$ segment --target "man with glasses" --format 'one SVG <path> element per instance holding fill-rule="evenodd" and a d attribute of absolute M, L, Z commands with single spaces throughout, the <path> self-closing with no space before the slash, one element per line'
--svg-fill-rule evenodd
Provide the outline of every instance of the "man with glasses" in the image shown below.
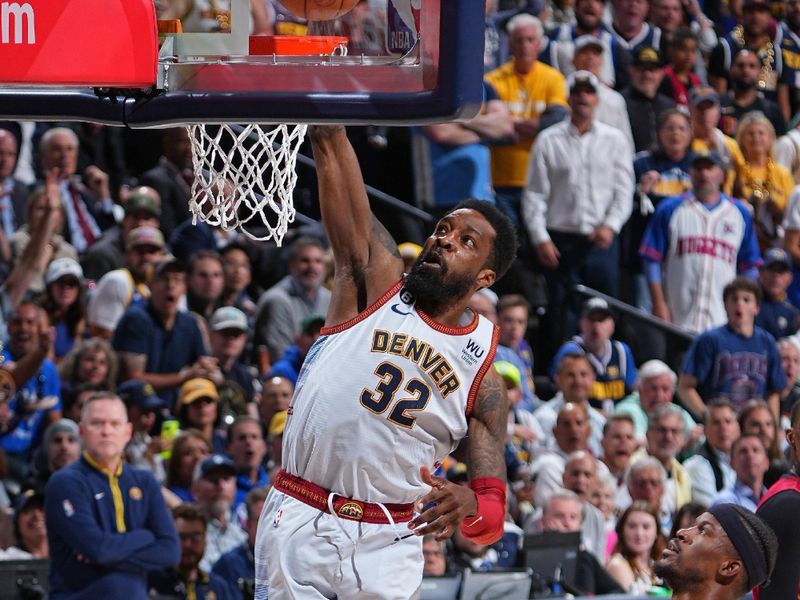
<path fill-rule="evenodd" d="M 147 577 L 151 596 L 198 600 L 212 600 L 231 597 L 228 583 L 216 574 L 206 572 L 199 566 L 206 544 L 207 519 L 203 511 L 194 505 L 182 504 L 173 509 L 172 513 L 180 542 L 180 561 L 176 566 L 152 573 Z"/>
<path fill-rule="evenodd" d="M 644 501 L 658 513 L 661 528 L 664 535 L 668 535 L 672 526 L 672 517 L 673 513 L 666 508 L 664 499 L 667 482 L 667 473 L 659 460 L 653 456 L 644 456 L 632 462 L 626 475 L 626 488 L 631 501 L 617 502 L 617 508 L 620 513 L 634 501 Z"/>
<path fill-rule="evenodd" d="M 159 484 L 149 472 L 132 468 L 124 464 L 123 451 L 132 434 L 124 403 L 110 392 L 99 392 L 87 400 L 82 413 L 80 430 L 84 451 L 80 460 L 56 472 L 49 480 L 45 495 L 45 513 L 50 554 L 50 599 L 84 599 L 120 597 L 141 600 L 147 598 L 147 572 L 176 564 L 180 558 L 176 530 L 161 494 Z"/>

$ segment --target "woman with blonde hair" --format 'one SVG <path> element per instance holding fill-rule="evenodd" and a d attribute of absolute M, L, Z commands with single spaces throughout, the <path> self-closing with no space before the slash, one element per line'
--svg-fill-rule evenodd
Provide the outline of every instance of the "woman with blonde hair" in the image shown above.
<path fill-rule="evenodd" d="M 752 111 L 743 117 L 738 126 L 736 138 L 745 159 L 744 164 L 738 173 L 733 192 L 733 196 L 749 203 L 753 211 L 757 234 L 762 250 L 782 244 L 782 236 L 781 225 L 790 195 L 794 187 L 793 178 L 787 169 L 773 160 L 771 154 L 776 138 L 774 126 L 761 111 Z"/>
<path fill-rule="evenodd" d="M 658 515 L 647 502 L 635 501 L 623 512 L 616 525 L 617 541 L 612 554 L 607 563 L 606 569 L 629 594 L 644 595 L 651 586 L 660 585 L 653 572 L 652 567 L 655 560 L 660 558 L 666 543 L 660 529 Z"/>

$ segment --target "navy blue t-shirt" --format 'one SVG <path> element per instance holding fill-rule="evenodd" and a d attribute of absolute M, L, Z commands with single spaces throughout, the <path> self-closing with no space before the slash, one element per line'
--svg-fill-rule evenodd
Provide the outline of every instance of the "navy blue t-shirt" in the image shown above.
<path fill-rule="evenodd" d="M 194 318 L 186 312 L 178 311 L 172 330 L 166 330 L 149 302 L 144 306 L 134 306 L 127 309 L 117 325 L 112 340 L 112 345 L 115 351 L 147 355 L 145 372 L 149 373 L 164 374 L 177 373 L 183 368 L 196 362 L 199 357 L 208 355 L 200 330 Z M 178 392 L 177 388 L 159 390 L 159 396 L 166 401 L 171 410 L 174 406 Z"/>
<path fill-rule="evenodd" d="M 682 371 L 698 379 L 697 391 L 705 402 L 717 397 L 725 397 L 738 409 L 749 400 L 763 398 L 770 392 L 785 389 L 786 382 L 775 340 L 771 335 L 756 325 L 753 335 L 748 338 L 736 333 L 726 325 L 707 331 L 695 338 L 685 357 Z"/>

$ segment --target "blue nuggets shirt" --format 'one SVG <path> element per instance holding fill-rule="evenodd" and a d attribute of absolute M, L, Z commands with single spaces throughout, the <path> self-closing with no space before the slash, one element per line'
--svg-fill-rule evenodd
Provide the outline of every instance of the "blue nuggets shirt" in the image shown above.
<path fill-rule="evenodd" d="M 147 572 L 179 564 L 180 548 L 175 527 L 162 496 L 159 484 L 149 472 L 121 465 L 114 474 L 101 467 L 85 452 L 79 461 L 56 472 L 49 480 L 45 493 L 45 512 L 51 561 L 50 576 L 50 600 L 111 598 L 142 599 L 147 598 Z"/>
<path fill-rule="evenodd" d="M 684 358 L 683 372 L 698 378 L 697 392 L 705 402 L 719 396 L 727 398 L 737 410 L 748 401 L 754 398 L 764 398 L 768 393 L 786 388 L 786 379 L 781 365 L 774 337 L 756 325 L 753 335 L 747 338 L 735 332 L 727 325 L 707 331 L 695 338 Z"/>

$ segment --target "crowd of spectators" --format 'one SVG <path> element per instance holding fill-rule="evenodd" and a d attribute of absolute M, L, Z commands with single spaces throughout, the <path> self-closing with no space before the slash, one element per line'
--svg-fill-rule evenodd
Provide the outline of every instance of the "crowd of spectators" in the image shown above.
<path fill-rule="evenodd" d="M 438 216 L 467 196 L 495 203 L 517 224 L 523 243 L 507 281 L 476 294 L 469 306 L 498 325 L 500 343 L 494 365 L 508 387 L 508 519 L 505 537 L 495 546 L 479 546 L 457 534 L 446 544 L 424 539 L 425 574 L 521 566 L 523 536 L 545 531 L 582 533 L 576 589 L 589 593 L 622 591 L 637 595 L 661 584 L 651 569 L 668 536 L 711 504 L 730 501 L 753 511 L 766 488 L 789 469 L 785 432 L 800 394 L 800 276 L 800 134 L 794 126 L 800 98 L 800 1 L 721 3 L 669 0 L 487 1 L 484 109 L 470 121 L 407 129 L 406 165 L 390 167 L 413 178 L 416 203 Z M 71 472 L 116 482 L 104 527 L 132 536 L 114 552 L 144 573 L 147 589 L 161 597 L 252 598 L 254 530 L 273 475 L 281 464 L 281 437 L 297 376 L 324 323 L 330 299 L 331 261 L 321 226 L 292 228 L 284 251 L 213 227 L 192 225 L 188 207 L 192 179 L 189 137 L 182 127 L 137 137 L 98 124 L 0 123 L 0 328 L 4 374 L 0 412 L 0 557 L 51 558 L 63 569 L 108 565 L 95 547 L 51 557 L 86 509 L 78 495 L 47 499 L 52 475 L 76 463 Z M 667 344 L 664 360 L 646 359 L 616 336 L 617 314 L 605 299 L 574 294 L 573 285 L 584 284 L 673 324 L 695 338 L 685 355 Z M 89 419 L 98 393 L 113 392 L 125 403 L 131 436 L 123 439 L 125 470 L 99 461 Z M 253 31 L 303 34 L 307 26 L 274 2 L 253 2 Z M 363 20 L 377 12 L 357 9 L 341 21 L 362 51 L 375 42 Z M 142 495 L 159 516 L 146 544 L 135 536 Z M 465 467 L 453 457 L 441 469 L 452 481 L 465 481 Z M 422 240 L 410 234 L 400 249 L 412 262 Z M 161 16 L 181 11 L 179 2 L 162 2 Z M 73 574 L 56 573 L 50 582 L 65 587 Z M 211 29 L 198 2 L 197 27 Z M 58 513 L 58 530 L 45 518 Z M 155 555 L 137 559 L 152 544 Z"/>

